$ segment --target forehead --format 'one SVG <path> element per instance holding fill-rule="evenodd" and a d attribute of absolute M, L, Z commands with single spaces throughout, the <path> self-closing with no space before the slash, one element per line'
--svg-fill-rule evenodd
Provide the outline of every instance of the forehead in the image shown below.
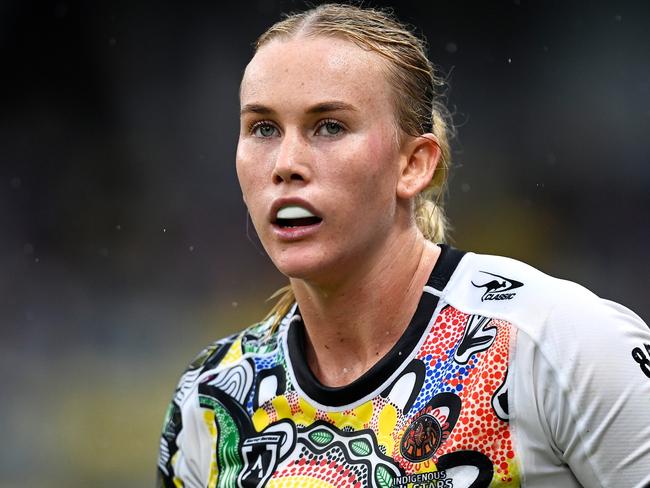
<path fill-rule="evenodd" d="M 316 99 L 345 99 L 344 101 L 378 108 L 390 106 L 391 91 L 386 78 L 385 61 L 376 53 L 362 49 L 350 41 L 333 37 L 308 37 L 301 36 L 288 39 L 274 39 L 260 48 L 247 67 L 242 81 L 241 103 L 269 103 L 276 101 L 285 106 L 312 102 Z"/>

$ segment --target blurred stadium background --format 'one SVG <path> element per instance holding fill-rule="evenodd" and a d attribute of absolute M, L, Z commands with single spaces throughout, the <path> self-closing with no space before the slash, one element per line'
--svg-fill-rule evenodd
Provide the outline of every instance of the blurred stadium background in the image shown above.
<path fill-rule="evenodd" d="M 0 487 L 139 487 L 152 485 L 162 415 L 180 371 L 204 345 L 259 318 L 267 307 L 263 300 L 283 282 L 257 243 L 240 197 L 234 167 L 238 122 L 238 84 L 256 37 L 283 12 L 305 8 L 299 1 L 205 2 L 60 1 L 5 0 L 0 3 L 0 369 L 2 375 Z M 451 79 L 448 102 L 459 130 L 448 202 L 456 247 L 517 257 L 557 276 L 581 282 L 600 295 L 621 302 L 650 320 L 650 30 L 650 8 L 648 2 L 439 1 L 395 1 L 397 16 L 418 26 L 429 39 L 431 57 Z"/>

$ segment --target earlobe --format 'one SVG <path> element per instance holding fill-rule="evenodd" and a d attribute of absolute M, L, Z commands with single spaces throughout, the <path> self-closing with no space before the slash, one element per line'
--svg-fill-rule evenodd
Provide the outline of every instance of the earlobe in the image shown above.
<path fill-rule="evenodd" d="M 411 199 L 421 192 L 430 182 L 441 156 L 441 151 L 438 142 L 433 134 L 424 134 L 407 143 L 406 149 L 403 153 L 403 165 L 397 187 L 397 197 L 405 199 Z"/>

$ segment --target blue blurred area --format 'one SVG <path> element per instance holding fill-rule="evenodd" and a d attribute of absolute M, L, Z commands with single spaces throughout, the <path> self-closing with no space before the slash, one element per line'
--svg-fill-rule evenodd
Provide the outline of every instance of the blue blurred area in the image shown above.
<path fill-rule="evenodd" d="M 166 403 L 181 369 L 203 345 L 260 318 L 267 306 L 263 300 L 284 282 L 265 256 L 246 217 L 235 175 L 234 158 L 238 129 L 238 85 L 256 37 L 284 12 L 304 8 L 299 1 L 219 2 L 60 2 L 13 0 L 0 3 L 0 225 L 0 368 L 5 382 L 0 429 L 10 449 L 0 460 L 0 487 L 150 486 L 153 482 L 158 431 Z M 650 255 L 650 30 L 650 8 L 645 1 L 586 6 L 579 2 L 522 2 L 394 2 L 397 16 L 416 25 L 429 39 L 431 57 L 450 80 L 447 102 L 458 127 L 448 205 L 456 247 L 517 257 L 554 275 L 580 282 L 600 295 L 623 303 L 649 319 Z M 388 2 L 365 2 L 379 7 Z"/>

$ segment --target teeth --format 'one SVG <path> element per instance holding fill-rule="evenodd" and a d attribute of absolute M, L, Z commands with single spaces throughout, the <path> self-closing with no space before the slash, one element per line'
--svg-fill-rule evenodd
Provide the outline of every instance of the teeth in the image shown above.
<path fill-rule="evenodd" d="M 277 213 L 276 218 L 279 219 L 295 219 L 302 218 L 317 217 L 306 209 L 302 207 L 298 206 L 288 206 L 280 209 Z"/>

